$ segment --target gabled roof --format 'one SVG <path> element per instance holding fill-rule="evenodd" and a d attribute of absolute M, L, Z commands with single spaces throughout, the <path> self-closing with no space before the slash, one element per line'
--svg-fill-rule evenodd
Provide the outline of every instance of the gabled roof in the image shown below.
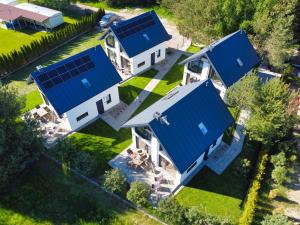
<path fill-rule="evenodd" d="M 234 121 L 230 113 L 210 80 L 194 83 L 181 87 L 177 88 L 129 121 L 123 127 L 127 127 L 149 125 L 179 171 L 182 173 L 202 154 L 206 151 L 206 150 Z M 155 113 L 161 114 L 161 118 L 165 116 L 169 125 L 153 117 Z M 208 132 L 204 135 L 198 126 L 202 123 L 206 128 Z"/>
<path fill-rule="evenodd" d="M 58 114 L 62 114 L 86 101 L 116 84 L 122 80 L 111 62 L 107 57 L 101 46 L 100 45 L 84 51 L 80 53 L 32 73 L 32 75 L 39 88 L 47 98 Z"/>
<path fill-rule="evenodd" d="M 109 28 L 115 35 L 121 44 L 123 48 L 127 54 L 130 58 L 135 56 L 161 43 L 169 40 L 170 36 L 165 29 L 157 15 L 154 11 L 150 11 L 140 15 L 113 25 Z"/>
<path fill-rule="evenodd" d="M 246 34 L 243 30 L 239 30 L 229 35 L 206 47 L 197 53 L 196 53 L 180 63 L 181 64 L 193 61 L 202 57 L 206 57 L 209 61 L 215 71 L 223 82 L 226 87 L 228 87 L 232 85 L 253 69 L 259 62 L 259 58 L 256 52 L 248 38 Z"/>
<path fill-rule="evenodd" d="M 48 18 L 57 15 L 61 15 L 62 13 L 62 12 L 48 8 L 32 4 L 28 3 L 22 3 L 17 5 L 14 7 L 25 10 L 29 12 L 36 13 L 40 15 L 42 15 L 48 17 Z"/>

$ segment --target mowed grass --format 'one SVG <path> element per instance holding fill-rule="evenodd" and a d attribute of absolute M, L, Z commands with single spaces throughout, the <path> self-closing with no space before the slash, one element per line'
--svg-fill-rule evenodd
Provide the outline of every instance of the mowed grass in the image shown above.
<path fill-rule="evenodd" d="M 123 83 L 119 86 L 119 94 L 122 101 L 129 105 L 140 93 L 147 85 L 158 72 L 158 71 L 154 69 L 151 69 L 147 71 L 135 77 L 134 77 L 128 81 Z"/>
<path fill-rule="evenodd" d="M 182 80 L 183 77 L 184 67 L 183 65 L 179 65 L 177 64 L 188 57 L 184 55 L 182 55 L 176 62 L 173 66 L 164 77 L 157 85 L 144 101 L 134 113 L 133 115 L 136 115 L 144 110 L 164 96 L 171 90 L 177 86 L 179 85 Z"/>
<path fill-rule="evenodd" d="M 237 173 L 237 167 L 239 167 L 241 159 L 248 158 L 254 166 L 257 152 L 257 145 L 247 140 L 244 145 L 242 153 L 241 153 L 220 176 L 216 174 L 206 167 L 199 172 L 176 196 L 177 199 L 182 205 L 195 208 L 202 212 L 205 212 L 220 218 L 226 218 L 231 220 L 233 224 L 237 224 L 241 214 L 242 210 L 241 208 L 242 202 L 246 194 L 249 183 L 249 177 L 250 173 L 244 177 Z"/>
<path fill-rule="evenodd" d="M 105 224 L 110 225 L 129 224 L 138 224 L 157 225 L 158 223 L 136 210 L 129 208 L 121 202 L 92 185 L 71 175 L 64 173 L 60 167 L 46 159 L 42 159 L 20 176 L 12 188 L 6 193 L 0 196 L 0 224 L 13 225 L 42 225 L 71 224 L 92 225 Z"/>
<path fill-rule="evenodd" d="M 201 48 L 192 44 L 191 44 L 187 50 L 186 51 L 190 53 L 195 53 L 201 50 Z"/>
<path fill-rule="evenodd" d="M 25 108 L 22 109 L 22 113 L 28 112 L 29 111 L 34 108 L 34 107 L 43 103 L 43 100 L 39 92 L 39 90 L 35 90 L 21 97 L 24 98 L 25 104 Z"/>
<path fill-rule="evenodd" d="M 131 130 L 122 128 L 118 131 L 116 131 L 103 121 L 99 119 L 95 122 L 91 124 L 83 129 L 77 132 L 69 137 L 79 150 L 89 152 L 97 161 L 98 166 L 97 167 L 96 176 L 101 175 L 111 167 L 107 163 L 123 150 L 130 145 L 132 141 L 131 136 Z"/>
<path fill-rule="evenodd" d="M 34 63 L 15 73 L 11 75 L 8 79 L 3 82 L 9 86 L 9 87 L 17 89 L 20 95 L 24 95 L 33 91 L 37 89 L 36 85 L 34 83 L 29 85 L 27 84 L 26 80 L 31 73 L 36 70 L 36 66 L 40 65 L 47 66 L 62 60 L 71 56 L 87 49 L 95 46 L 99 44 L 103 45 L 103 41 L 98 41 L 97 38 L 103 34 L 99 31 L 93 30 L 95 31 L 90 31 L 82 36 L 76 39 L 60 48 L 45 56 L 41 58 Z"/>

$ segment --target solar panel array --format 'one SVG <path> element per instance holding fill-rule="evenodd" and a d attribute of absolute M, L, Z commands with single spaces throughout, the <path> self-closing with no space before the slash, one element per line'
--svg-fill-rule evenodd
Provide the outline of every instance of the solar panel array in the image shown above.
<path fill-rule="evenodd" d="M 119 27 L 115 29 L 116 35 L 120 37 L 120 38 L 124 38 L 129 36 L 137 32 L 142 30 L 155 24 L 155 22 L 152 16 L 151 15 L 147 15 L 147 16 L 141 18 L 137 20 L 123 26 Z"/>
<path fill-rule="evenodd" d="M 42 86 L 47 90 L 53 87 L 58 84 L 62 83 L 68 80 L 73 77 L 77 76 L 95 67 L 95 64 L 93 63 L 88 55 L 86 55 L 82 57 L 69 62 L 54 69 L 41 74 L 37 77 L 41 83 Z"/>

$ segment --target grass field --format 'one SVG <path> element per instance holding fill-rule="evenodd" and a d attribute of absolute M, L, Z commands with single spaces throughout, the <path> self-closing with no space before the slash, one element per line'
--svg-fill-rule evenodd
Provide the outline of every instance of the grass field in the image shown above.
<path fill-rule="evenodd" d="M 62 224 L 66 225 L 70 224 L 91 225 L 101 224 L 110 225 L 118 225 L 122 224 L 130 225 L 138 224 L 157 225 L 158 223 L 136 210 L 129 208 L 119 201 L 92 185 L 62 172 L 61 168 L 46 159 L 42 159 L 29 170 L 23 173 L 9 193 L 0 196 L 0 224 L 13 225 L 51 225 Z"/>
<path fill-rule="evenodd" d="M 23 96 L 21 96 L 25 98 L 25 108 L 22 109 L 22 113 L 28 112 L 29 111 L 34 108 L 34 107 L 43 103 L 43 100 L 39 92 L 39 90 L 34 90 L 36 91 L 33 91 Z"/>
<path fill-rule="evenodd" d="M 250 160 L 253 166 L 256 158 L 256 145 L 250 141 L 246 141 L 242 152 L 229 166 L 221 176 L 216 174 L 206 167 L 202 170 L 178 193 L 176 197 L 182 205 L 195 208 L 212 215 L 222 218 L 230 219 L 235 224 L 237 224 L 241 213 L 241 205 L 246 193 L 249 184 L 248 177 L 236 173 L 237 169 L 240 165 L 240 160 L 246 158 Z"/>
<path fill-rule="evenodd" d="M 83 129 L 70 136 L 70 137 L 79 150 L 89 152 L 97 161 L 98 165 L 96 174 L 100 175 L 110 168 L 108 161 L 110 160 L 131 144 L 131 130 L 122 128 L 118 132 L 116 131 L 103 121 L 100 119 Z"/>
<path fill-rule="evenodd" d="M 136 115 L 151 105 L 165 95 L 171 90 L 177 86 L 182 81 L 184 66 L 182 65 L 178 65 L 178 63 L 188 57 L 184 55 L 182 55 L 173 66 L 169 71 L 148 96 L 145 100 L 135 112 L 133 115 Z"/>
<path fill-rule="evenodd" d="M 126 82 L 122 83 L 119 87 L 119 91 L 120 97 L 122 101 L 129 105 L 139 94 L 147 85 L 158 72 L 158 71 L 154 69 L 151 69 L 133 78 Z"/>
<path fill-rule="evenodd" d="M 58 49 L 48 55 L 41 58 L 39 60 L 23 69 L 11 75 L 5 82 L 10 87 L 16 88 L 20 95 L 24 95 L 33 91 L 37 88 L 35 84 L 28 85 L 26 81 L 27 77 L 33 72 L 38 65 L 46 66 L 62 60 L 75 54 L 85 50 L 89 48 L 93 47 L 98 44 L 103 44 L 103 41 L 98 41 L 97 38 L 103 34 L 96 31 L 91 31 L 86 34 Z"/>
<path fill-rule="evenodd" d="M 199 51 L 200 51 L 201 48 L 192 44 L 190 46 L 186 51 L 191 53 L 195 53 Z"/>

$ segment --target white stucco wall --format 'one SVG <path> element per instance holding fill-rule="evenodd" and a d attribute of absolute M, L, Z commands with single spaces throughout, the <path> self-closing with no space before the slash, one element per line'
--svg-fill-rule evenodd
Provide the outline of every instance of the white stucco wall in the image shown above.
<path fill-rule="evenodd" d="M 70 129 L 74 130 L 85 124 L 99 115 L 98 112 L 96 102 L 102 99 L 103 101 L 104 111 L 105 111 L 111 108 L 116 105 L 120 102 L 119 98 L 118 85 L 115 85 L 110 88 L 102 92 L 90 99 L 77 106 L 70 110 L 65 113 L 70 125 Z M 79 121 L 75 119 L 86 112 L 88 112 L 88 116 L 87 116 Z M 110 94 L 111 96 L 111 101 L 108 105 L 106 102 L 106 97 Z"/>
<path fill-rule="evenodd" d="M 120 43 L 116 37 L 112 32 L 110 35 L 114 36 L 115 40 L 115 47 L 113 48 L 107 45 L 106 42 L 106 37 L 104 42 L 105 44 L 105 51 L 108 56 L 108 50 L 106 49 L 109 49 L 114 52 L 115 52 L 116 56 L 116 62 L 119 68 L 121 68 L 122 67 L 121 62 L 121 56 L 125 57 L 129 62 L 130 60 L 131 68 L 131 74 L 134 75 L 140 74 L 142 72 L 150 68 L 151 66 L 151 54 L 155 52 L 155 63 L 157 63 L 165 59 L 166 55 L 166 52 L 167 42 L 160 43 L 160 44 L 153 47 L 131 58 L 129 58 L 125 51 L 121 52 L 120 49 Z M 143 62 L 145 62 L 144 66 L 138 67 L 139 66 L 137 65 Z M 160 55 L 158 58 L 158 50 L 160 50 Z"/>
<path fill-rule="evenodd" d="M 46 27 L 52 29 L 64 23 L 63 13 L 62 15 L 62 13 L 57 13 L 59 14 L 54 15 L 45 21 L 44 23 Z"/>

